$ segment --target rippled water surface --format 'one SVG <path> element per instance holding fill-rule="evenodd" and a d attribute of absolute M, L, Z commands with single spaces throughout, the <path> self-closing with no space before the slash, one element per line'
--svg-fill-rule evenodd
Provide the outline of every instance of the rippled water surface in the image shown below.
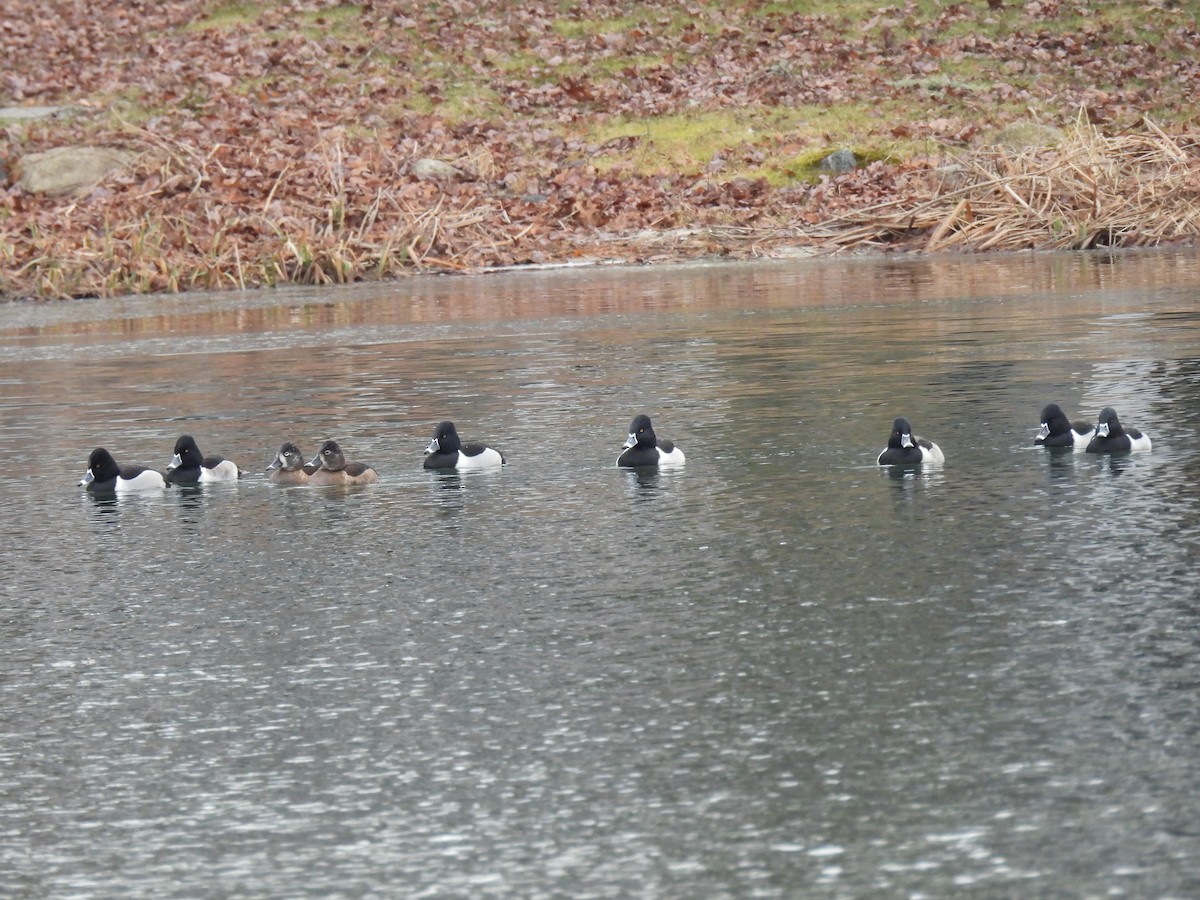
<path fill-rule="evenodd" d="M 1200 481 L 1200 256 L 1159 254 L 888 261 L 813 261 L 412 280 L 385 287 L 0 306 L 0 492 L 9 528 L 0 573 L 0 895 L 40 897 L 407 896 L 411 897 L 1200 896 Z M 240 484 L 118 499 L 89 497 L 76 487 L 92 447 L 105 445 L 123 462 L 165 466 L 183 432 L 247 470 Z M 1040 407 L 1053 400 L 1081 419 L 1108 405 L 1154 440 L 1152 453 L 1110 459 L 1033 448 Z M 275 488 L 261 471 L 284 439 L 311 453 L 329 436 L 383 477 L 366 489 Z M 421 453 L 441 418 L 505 451 L 509 464 L 498 473 L 440 477 L 421 471 Z M 688 453 L 684 470 L 640 475 L 612 466 L 631 418 L 640 411 Z M 899 413 L 947 453 L 942 469 L 882 471 L 873 463 Z"/>

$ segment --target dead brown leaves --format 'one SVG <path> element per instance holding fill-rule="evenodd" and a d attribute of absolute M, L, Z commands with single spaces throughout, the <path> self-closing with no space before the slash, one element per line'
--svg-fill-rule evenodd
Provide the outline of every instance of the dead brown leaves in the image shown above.
<path fill-rule="evenodd" d="M 870 20 L 779 11 L 778 5 L 585 2 L 571 5 L 449 2 L 423 5 L 373 0 L 353 8 L 328 0 L 293 0 L 256 9 L 250 20 L 199 27 L 215 6 L 203 0 L 134 1 L 100 14 L 85 0 L 7 0 L 0 24 L 0 104 L 71 103 L 96 108 L 94 117 L 4 126 L 0 131 L 0 161 L 10 172 L 21 155 L 69 143 L 102 143 L 139 152 L 139 163 L 79 200 L 34 196 L 0 180 L 0 296 L 51 296 L 250 286 L 290 281 L 321 283 L 584 258 L 639 260 L 714 253 L 752 256 L 786 244 L 836 248 L 878 216 L 878 231 L 862 245 L 895 245 L 925 222 L 934 246 L 982 247 L 986 241 L 955 237 L 993 208 L 977 197 L 941 207 L 946 147 L 961 156 L 999 123 L 1030 109 L 1063 119 L 1081 109 L 1112 136 L 1145 131 L 1141 115 L 1148 107 L 1189 103 L 1200 80 L 1195 24 L 1182 16 L 1156 45 L 1134 27 L 1105 25 L 1081 2 L 1042 0 L 1025 4 L 1020 27 L 997 39 L 969 26 L 988 12 L 982 3 L 948 4 L 927 22 L 911 4 L 880 8 Z M 834 105 L 851 101 L 879 109 L 876 138 L 927 141 L 938 157 L 872 165 L 834 177 L 782 186 L 755 175 L 725 174 L 719 159 L 706 170 L 647 174 L 619 161 L 638 152 L 638 138 L 591 144 L 588 126 L 620 114 L 632 118 L 693 111 Z M 462 173 L 454 178 L 418 178 L 416 162 L 441 159 Z M 1163 190 L 1145 191 L 1142 170 L 1113 186 L 1165 204 Z M 1141 242 L 1173 231 L 1133 233 L 1123 224 L 1102 225 L 1113 241 Z M 1195 165 L 1195 144 L 1178 127 L 1179 172 Z M 1002 176 L 984 156 L 962 165 L 986 182 Z M 753 153 L 791 152 L 797 138 L 784 134 Z M 1082 15 L 1080 28 L 1065 34 L 1054 22 L 1064 15 Z M 473 113 L 471 92 L 490 100 Z M 1021 195 L 1035 212 L 1041 195 Z M 731 155 L 749 152 L 731 139 Z"/>
<path fill-rule="evenodd" d="M 844 247 L 906 243 L 927 251 L 957 250 L 1084 249 L 1113 246 L 1155 246 L 1195 241 L 1200 235 L 1200 133 L 1172 137 L 1149 121 L 1144 132 L 1109 137 L 1082 121 L 1060 146 L 1051 151 L 974 153 L 958 165 L 931 171 L 929 177 L 938 181 L 929 196 L 913 201 L 890 200 L 873 208 L 851 211 L 828 223 L 836 227 L 832 242 Z"/>

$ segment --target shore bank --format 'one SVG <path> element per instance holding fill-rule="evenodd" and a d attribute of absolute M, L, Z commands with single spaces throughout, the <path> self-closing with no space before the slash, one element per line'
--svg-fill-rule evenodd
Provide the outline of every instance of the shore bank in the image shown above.
<path fill-rule="evenodd" d="M 532 264 L 659 261 L 857 251 L 909 252 L 1161 246 L 1194 243 L 1200 235 L 1200 134 L 1189 98 L 1200 81 L 1196 17 L 1168 5 L 1112 3 L 1099 10 L 1066 3 L 968 4 L 925 10 L 916 4 L 879 9 L 877 4 L 806 4 L 806 13 L 765 2 L 730 11 L 714 5 L 576 3 L 568 14 L 529 6 L 404 8 L 316 3 L 224 5 L 183 0 L 97 22 L 72 5 L 14 0 L 0 38 L 12 67 L 0 80 L 0 107 L 63 109 L 47 118 L 0 117 L 0 297 L 38 299 L 381 280 L 419 273 L 470 272 Z M 106 173 L 55 189 L 30 180 L 33 164 L 52 150 L 95 147 L 117 162 Z M 826 167 L 835 152 L 851 166 Z"/>

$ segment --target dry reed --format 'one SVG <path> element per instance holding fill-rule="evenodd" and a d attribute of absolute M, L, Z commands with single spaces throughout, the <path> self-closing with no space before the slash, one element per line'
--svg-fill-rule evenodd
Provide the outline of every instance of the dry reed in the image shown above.
<path fill-rule="evenodd" d="M 979 151 L 931 172 L 930 197 L 916 203 L 897 200 L 842 215 L 827 223 L 823 240 L 827 250 L 903 244 L 929 252 L 947 250 L 960 251 L 1086 249 L 1106 246 L 1141 247 L 1193 241 L 1200 235 L 1200 133 L 1169 135 L 1148 121 L 1144 132 L 1107 136 L 1081 121 L 1057 148 L 1027 151 L 1016 155 L 997 149 Z"/>
<path fill-rule="evenodd" d="M 1200 233 L 1200 133 L 1167 134 L 1150 122 L 1140 132 L 1107 137 L 1081 121 L 1059 147 L 1013 154 L 996 149 L 975 151 L 946 166 L 906 170 L 906 197 L 836 215 L 819 226 L 797 226 L 782 216 L 766 222 L 646 230 L 633 234 L 609 233 L 549 220 L 512 221 L 501 203 L 482 195 L 449 203 L 444 192 L 406 193 L 404 179 L 378 178 L 366 189 L 347 176 L 347 156 L 337 139 L 319 148 L 315 170 L 290 161 L 271 179 L 265 197 L 241 194 L 237 172 L 222 163 L 220 145 L 206 153 L 144 133 L 134 141 L 142 155 L 112 203 L 72 201 L 21 224 L 0 221 L 0 296 L 63 297 L 203 289 L 241 289 L 287 282 L 319 285 L 388 278 L 419 272 L 482 270 L 527 261 L 669 259 L 700 255 L 767 256 L 805 248 L 818 252 L 884 248 L 932 252 L 1151 246 L 1196 240 Z M 491 156 L 481 153 L 467 164 L 494 177 Z M 392 163 L 378 154 L 365 163 L 381 173 Z"/>

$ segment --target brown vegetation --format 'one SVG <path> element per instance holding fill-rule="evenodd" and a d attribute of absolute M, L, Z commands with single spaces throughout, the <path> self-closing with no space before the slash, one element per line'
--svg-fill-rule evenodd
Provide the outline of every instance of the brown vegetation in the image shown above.
<path fill-rule="evenodd" d="M 101 16 L 86 0 L 7 0 L 0 16 L 0 105 L 75 104 L 84 114 L 35 122 L 0 122 L 0 297 L 52 297 L 353 281 L 415 273 L 582 260 L 644 260 L 873 248 L 945 250 L 1138 246 L 1194 240 L 1200 228 L 1200 142 L 1192 99 L 1200 82 L 1200 31 L 1186 4 L 1113 2 L 905 3 L 695 2 L 466 3 L 333 2 L 127 2 Z M 23 191 L 16 179 L 21 156 L 70 143 L 106 145 L 137 153 L 133 166 L 80 196 L 55 197 Z M 1055 123 L 1063 140 L 1017 150 L 992 141 L 1001 126 L 1024 119 Z M 839 146 L 851 146 L 866 165 L 836 176 L 813 163 Z M 449 174 L 423 175 L 419 160 L 452 163 Z"/>

